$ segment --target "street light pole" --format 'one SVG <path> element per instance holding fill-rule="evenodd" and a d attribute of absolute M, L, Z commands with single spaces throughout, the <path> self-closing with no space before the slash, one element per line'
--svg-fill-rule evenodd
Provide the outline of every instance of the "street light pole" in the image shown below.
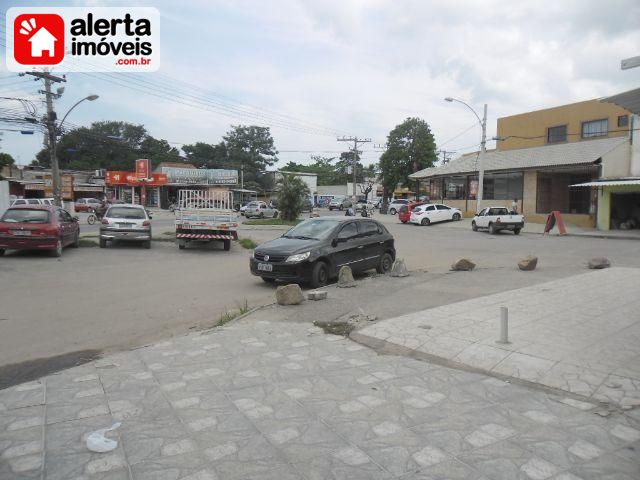
<path fill-rule="evenodd" d="M 60 186 L 61 184 L 59 164 L 57 157 L 57 134 L 62 132 L 62 127 L 67 117 L 72 110 L 82 102 L 86 100 L 93 101 L 100 97 L 97 95 L 90 95 L 75 103 L 67 112 L 58 126 L 55 126 L 55 118 L 52 113 L 48 114 L 48 126 L 50 149 L 50 155 L 54 201 L 57 206 L 62 206 L 62 202 Z M 51 95 L 47 95 L 47 108 L 49 112 L 53 112 L 53 108 L 50 104 L 51 100 Z M 45 78 L 45 82 L 49 82 L 49 80 Z M 46 89 L 50 92 L 50 86 Z"/>
<path fill-rule="evenodd" d="M 465 105 L 477 118 L 482 130 L 481 146 L 480 153 L 478 157 L 478 191 L 476 197 L 477 197 L 476 212 L 477 214 L 481 209 L 481 205 L 483 198 L 484 164 L 484 160 L 486 152 L 486 134 L 487 112 L 487 104 L 484 104 L 484 109 L 483 118 L 481 119 L 474 109 L 466 103 L 460 100 L 450 97 L 446 97 L 444 101 L 452 102 L 454 101 Z"/>

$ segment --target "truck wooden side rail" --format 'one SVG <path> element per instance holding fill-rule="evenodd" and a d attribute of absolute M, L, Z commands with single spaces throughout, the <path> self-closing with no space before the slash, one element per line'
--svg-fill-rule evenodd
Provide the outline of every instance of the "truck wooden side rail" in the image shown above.
<path fill-rule="evenodd" d="M 233 197 L 231 192 L 202 190 L 180 190 L 177 205 L 175 212 L 176 216 L 175 224 L 177 241 L 179 249 L 185 249 L 186 245 L 194 242 L 203 243 L 214 241 L 219 241 L 223 243 L 224 250 L 230 250 L 232 240 L 237 240 L 238 217 L 233 208 Z"/>

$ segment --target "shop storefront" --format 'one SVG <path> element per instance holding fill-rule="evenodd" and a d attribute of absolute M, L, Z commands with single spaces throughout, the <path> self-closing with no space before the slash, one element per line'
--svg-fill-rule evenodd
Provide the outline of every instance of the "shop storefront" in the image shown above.
<path fill-rule="evenodd" d="M 110 200 L 119 200 L 127 203 L 140 204 L 149 207 L 160 207 L 160 189 L 168 184 L 166 174 L 154 173 L 148 178 L 139 178 L 135 172 L 113 171 L 107 171 L 105 181 L 107 188 L 107 198 Z"/>
<path fill-rule="evenodd" d="M 238 170 L 216 169 L 202 169 L 170 167 L 161 167 L 159 170 L 167 179 L 166 185 L 163 185 L 159 192 L 159 205 L 163 208 L 168 208 L 169 204 L 177 199 L 181 189 L 222 190 L 229 190 L 233 187 L 238 185 Z"/>

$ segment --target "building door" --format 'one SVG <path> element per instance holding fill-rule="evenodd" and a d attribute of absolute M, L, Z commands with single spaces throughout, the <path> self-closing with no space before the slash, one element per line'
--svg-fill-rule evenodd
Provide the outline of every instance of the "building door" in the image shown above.
<path fill-rule="evenodd" d="M 610 229 L 640 229 L 640 192 L 631 192 L 629 193 L 612 193 L 610 204 Z"/>

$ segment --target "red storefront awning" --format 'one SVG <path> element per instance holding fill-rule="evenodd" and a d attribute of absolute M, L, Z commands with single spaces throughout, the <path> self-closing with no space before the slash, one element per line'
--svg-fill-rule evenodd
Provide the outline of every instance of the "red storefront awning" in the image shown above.
<path fill-rule="evenodd" d="M 151 178 L 141 179 L 137 177 L 135 172 L 115 171 L 106 171 L 105 182 L 108 186 L 124 185 L 133 186 L 162 186 L 167 185 L 167 175 L 159 173 L 152 173 Z"/>

